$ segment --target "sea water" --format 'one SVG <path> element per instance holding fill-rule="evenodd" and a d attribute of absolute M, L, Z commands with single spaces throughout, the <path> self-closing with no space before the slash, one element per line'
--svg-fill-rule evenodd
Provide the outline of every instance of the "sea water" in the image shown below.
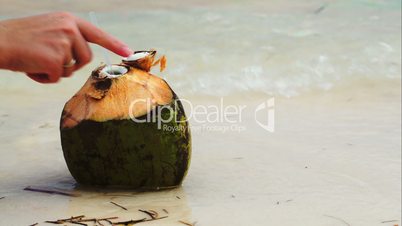
<path fill-rule="evenodd" d="M 295 96 L 307 91 L 316 89 L 328 90 L 340 83 L 363 78 L 374 79 L 400 80 L 401 71 L 400 62 L 401 50 L 400 33 L 401 21 L 399 21 L 401 6 L 399 1 L 380 1 L 358 0 L 356 1 L 312 1 L 295 4 L 275 1 L 271 3 L 245 2 L 232 2 L 216 6 L 212 4 L 188 6 L 184 9 L 178 4 L 172 3 L 172 8 L 149 4 L 145 8 L 135 9 L 136 4 L 116 4 L 112 9 L 96 12 L 99 25 L 104 29 L 124 41 L 135 50 L 147 50 L 153 48 L 168 56 L 168 65 L 166 73 L 161 74 L 183 95 L 211 95 L 222 96 L 249 92 L 282 95 L 288 97 Z M 76 86 L 86 79 L 84 75 L 100 62 L 104 61 L 101 48 L 93 47 L 96 54 L 92 65 L 77 74 L 82 77 L 71 86 Z M 65 1 L 66 5 L 76 10 L 76 14 L 89 21 L 88 13 L 81 12 L 92 7 L 85 5 L 81 7 Z M 37 11 L 46 11 L 49 6 L 39 4 Z M 120 58 L 113 54 L 113 62 L 120 62 Z M 26 9 L 18 15 L 33 14 Z M 3 88 L 7 86 L 8 82 L 2 82 Z M 3 12 L 1 18 L 8 18 Z M 10 17 L 15 15 L 9 12 Z"/>

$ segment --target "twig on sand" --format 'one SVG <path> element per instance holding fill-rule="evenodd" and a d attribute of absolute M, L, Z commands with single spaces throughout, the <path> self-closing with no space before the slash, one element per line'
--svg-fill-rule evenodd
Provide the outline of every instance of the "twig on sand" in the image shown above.
<path fill-rule="evenodd" d="M 113 225 L 113 222 L 111 220 L 107 219 L 105 219 L 105 221 L 112 225 Z"/>
<path fill-rule="evenodd" d="M 97 220 L 96 219 L 95 224 L 99 224 L 101 226 L 105 226 L 100 222 L 102 221 Z"/>
<path fill-rule="evenodd" d="M 39 224 L 37 223 L 35 223 L 30 225 L 28 226 L 35 226 Z"/>
<path fill-rule="evenodd" d="M 118 217 L 109 217 L 105 218 L 96 218 L 84 219 L 78 220 L 81 222 L 90 222 L 103 221 L 115 219 L 118 219 Z"/>
<path fill-rule="evenodd" d="M 156 211 L 152 210 L 145 210 L 139 209 L 138 211 L 145 213 L 151 217 L 153 219 L 159 218 L 158 217 L 159 215 Z"/>
<path fill-rule="evenodd" d="M 191 226 L 196 226 L 194 225 L 198 222 L 189 223 L 181 220 L 177 221 L 179 222 L 186 225 Z"/>
<path fill-rule="evenodd" d="M 64 219 L 60 219 L 53 221 L 45 221 L 45 223 L 60 224 L 65 224 L 67 223 L 81 225 L 85 226 L 89 225 L 83 222 L 92 222 L 96 224 L 103 225 L 101 222 L 101 221 L 105 221 L 112 225 L 114 224 L 109 220 L 116 219 L 118 219 L 118 217 L 97 218 L 90 218 L 86 219 L 84 218 L 85 216 L 83 215 L 79 215 L 81 216 L 77 216 Z"/>
<path fill-rule="evenodd" d="M 78 216 L 73 217 L 75 216 L 73 216 L 69 218 L 54 220 L 56 221 L 45 221 L 46 223 L 61 224 L 68 222 L 74 221 L 78 221 L 85 217 L 84 215 L 80 215 Z"/>
<path fill-rule="evenodd" d="M 4 199 L 6 197 L 0 197 L 0 199 Z"/>
<path fill-rule="evenodd" d="M 345 225 L 350 226 L 350 224 L 344 220 L 340 218 L 333 216 L 329 215 L 325 215 L 324 213 L 323 217 L 324 216 L 335 219 L 344 223 Z"/>
<path fill-rule="evenodd" d="M 129 210 L 127 208 L 123 206 L 112 201 L 110 201 L 110 203 L 121 208 L 125 210 Z"/>
<path fill-rule="evenodd" d="M 146 218 L 142 218 L 144 219 L 134 220 L 125 221 L 117 222 L 112 222 L 112 225 L 128 225 L 135 224 L 146 221 Z"/>
<path fill-rule="evenodd" d="M 317 15 L 318 14 L 322 12 L 322 11 L 330 4 L 326 3 L 320 6 L 320 7 L 315 10 L 314 11 L 313 13 Z"/>
<path fill-rule="evenodd" d="M 134 220 L 119 222 L 112 222 L 112 225 L 127 225 L 140 223 L 145 222 L 157 220 L 163 219 L 168 217 L 169 216 L 165 216 L 161 217 L 152 219 L 148 219 L 144 218 L 139 220 Z"/>
<path fill-rule="evenodd" d="M 169 212 L 165 209 L 161 209 L 167 214 L 169 214 Z"/>
<path fill-rule="evenodd" d="M 47 189 L 41 188 L 37 188 L 29 186 L 23 189 L 23 190 L 35 192 L 39 192 L 43 193 L 52 194 L 64 195 L 65 196 L 76 197 L 80 196 L 79 194 L 75 194 L 64 191 L 56 190 Z"/>
<path fill-rule="evenodd" d="M 69 223 L 74 224 L 85 226 L 89 226 L 87 224 L 76 221 L 72 221 Z"/>
<path fill-rule="evenodd" d="M 163 219 L 169 217 L 167 216 L 162 216 L 164 217 L 160 217 L 151 219 L 144 220 L 147 221 L 151 221 Z"/>
<path fill-rule="evenodd" d="M 399 220 L 387 220 L 385 221 L 380 222 L 382 223 L 389 223 L 396 222 Z"/>
<path fill-rule="evenodd" d="M 114 222 L 110 220 L 118 219 L 118 217 L 95 218 L 89 218 L 85 219 L 84 216 L 85 218 L 84 214 L 79 216 L 73 216 L 69 218 L 55 220 L 53 221 L 45 221 L 45 223 L 58 224 L 67 224 L 67 223 L 79 225 L 88 226 L 88 224 L 84 222 L 92 222 L 96 224 L 97 225 L 103 226 L 105 225 L 100 222 L 104 221 L 109 223 L 110 225 L 115 226 L 122 225 L 126 226 L 140 223 L 145 222 L 163 219 L 168 217 L 169 216 L 157 217 L 149 219 L 145 218 L 134 220 L 115 222 Z M 36 224 L 33 225 L 37 225 L 37 222 Z"/>
<path fill-rule="evenodd" d="M 164 216 L 162 217 L 150 219 L 147 219 L 145 218 L 137 220 L 133 220 L 118 222 L 111 222 L 111 224 L 116 226 L 118 225 L 122 225 L 129 226 L 127 225 L 137 224 L 139 223 L 151 221 L 163 219 L 168 217 L 169 216 Z"/>

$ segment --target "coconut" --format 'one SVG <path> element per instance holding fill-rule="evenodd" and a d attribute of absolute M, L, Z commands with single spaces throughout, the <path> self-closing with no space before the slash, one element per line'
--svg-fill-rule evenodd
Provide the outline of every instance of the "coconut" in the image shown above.
<path fill-rule="evenodd" d="M 123 59 L 122 63 L 113 65 L 102 65 L 94 70 L 84 85 L 65 105 L 62 113 L 60 125 L 61 141 L 64 156 L 69 170 L 78 183 L 85 185 L 124 187 L 139 189 L 156 189 L 176 187 L 180 185 L 188 170 L 191 153 L 191 139 L 189 127 L 182 104 L 177 96 L 164 80 L 150 73 L 151 67 L 159 64 L 161 71 L 165 68 L 166 60 L 165 56 L 155 61 L 156 51 L 138 51 L 131 56 Z"/>

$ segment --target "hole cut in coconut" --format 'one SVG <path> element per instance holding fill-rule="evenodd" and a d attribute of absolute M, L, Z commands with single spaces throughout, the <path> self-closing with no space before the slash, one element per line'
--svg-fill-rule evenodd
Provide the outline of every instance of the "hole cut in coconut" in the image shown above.
<path fill-rule="evenodd" d="M 129 70 L 125 67 L 117 65 L 107 65 L 100 71 L 99 76 L 101 78 L 116 78 L 121 76 L 127 73 L 128 71 Z"/>
<path fill-rule="evenodd" d="M 154 53 L 154 51 L 144 51 L 140 52 L 137 52 L 127 57 L 123 58 L 123 61 L 135 61 L 142 58 L 146 57 Z"/>

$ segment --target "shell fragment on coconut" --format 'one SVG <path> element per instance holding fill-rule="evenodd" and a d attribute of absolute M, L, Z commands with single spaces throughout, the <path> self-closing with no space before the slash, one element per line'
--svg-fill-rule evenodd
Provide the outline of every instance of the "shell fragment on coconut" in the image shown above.
<path fill-rule="evenodd" d="M 166 65 L 166 57 L 164 56 L 155 61 L 156 50 L 151 50 L 149 51 L 137 51 L 135 52 L 131 55 L 125 58 L 123 58 L 122 62 L 130 66 L 142 68 L 144 71 L 149 72 L 152 66 L 154 66 L 158 64 L 160 64 L 160 72 L 161 72 L 165 69 Z"/>

